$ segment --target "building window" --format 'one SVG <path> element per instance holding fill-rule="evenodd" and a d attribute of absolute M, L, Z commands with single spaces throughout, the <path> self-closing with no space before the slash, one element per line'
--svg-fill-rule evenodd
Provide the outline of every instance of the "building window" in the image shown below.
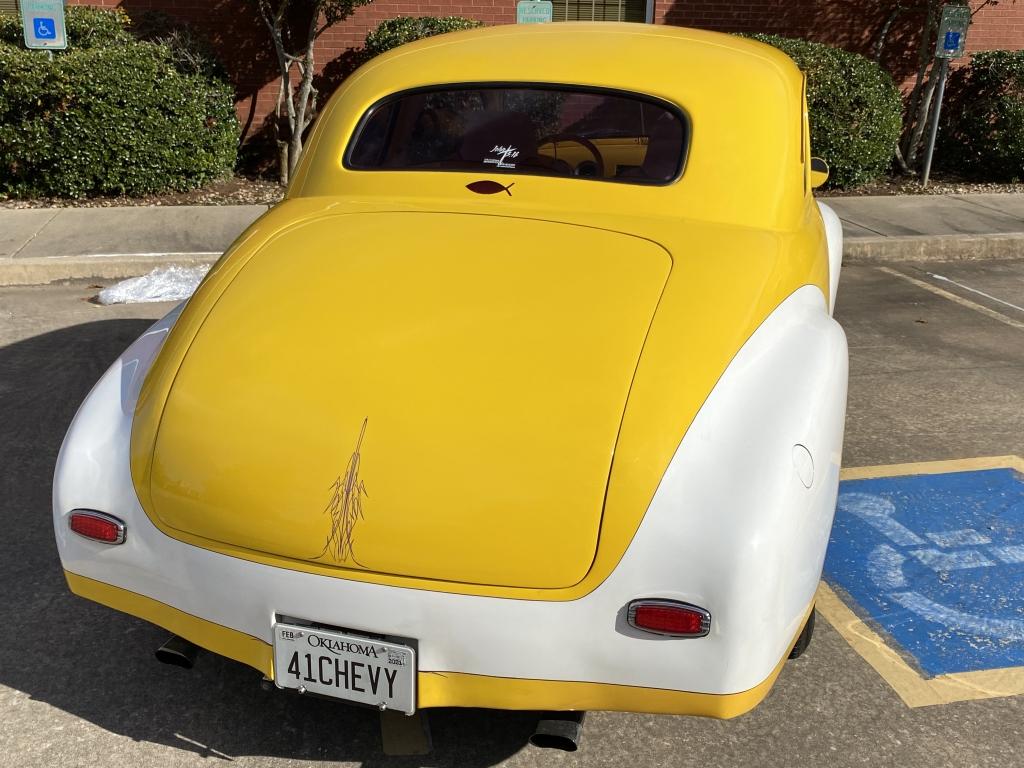
<path fill-rule="evenodd" d="M 612 21 L 643 22 L 647 21 L 647 0 L 553 0 L 553 21 Z"/>

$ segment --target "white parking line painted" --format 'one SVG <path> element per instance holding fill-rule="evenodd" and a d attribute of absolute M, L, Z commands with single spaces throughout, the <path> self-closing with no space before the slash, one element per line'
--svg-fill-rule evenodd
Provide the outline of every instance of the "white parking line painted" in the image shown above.
<path fill-rule="evenodd" d="M 901 553 L 887 545 L 883 544 L 876 547 L 868 556 L 868 572 L 872 580 L 880 589 L 887 590 L 902 589 L 907 586 L 905 577 L 902 568 L 905 558 Z"/>
<path fill-rule="evenodd" d="M 918 546 L 927 543 L 910 530 L 891 518 L 895 511 L 895 507 L 890 501 L 874 494 L 858 493 L 844 493 L 839 496 L 838 503 L 841 509 L 860 518 L 895 543 L 902 546 Z"/>
<path fill-rule="evenodd" d="M 923 564 L 938 572 L 957 570 L 963 570 L 982 567 L 990 567 L 996 564 L 976 550 L 964 550 L 949 552 L 944 552 L 933 549 L 912 550 L 910 554 Z"/>
<path fill-rule="evenodd" d="M 979 635 L 1006 641 L 1024 641 L 1024 621 L 1012 619 L 1000 619 L 967 614 L 934 602 L 917 592 L 894 592 L 889 596 L 901 605 L 928 620 L 940 624 L 948 629 L 962 632 L 971 635 Z"/>
<path fill-rule="evenodd" d="M 958 530 L 926 533 L 925 536 L 940 547 L 947 548 L 962 546 L 970 546 L 983 545 L 991 543 L 991 539 L 984 535 L 972 529 L 964 529 Z"/>
<path fill-rule="evenodd" d="M 214 257 L 220 257 L 223 252 L 148 252 L 126 253 L 115 253 L 83 254 L 73 258 L 100 259 L 139 258 L 166 258 L 189 257 L 200 259 Z M 45 258 L 53 260 L 59 260 L 70 258 L 67 256 L 51 256 Z"/>
<path fill-rule="evenodd" d="M 1019 330 L 1024 330 L 1024 323 L 1009 317 L 989 308 L 918 279 L 907 275 L 889 267 L 878 267 L 879 271 L 900 278 L 936 295 L 940 296 L 960 305 L 978 312 Z"/>
<path fill-rule="evenodd" d="M 994 546 L 990 548 L 990 552 L 1005 563 L 1010 564 L 1019 564 L 1024 563 L 1024 545 L 1015 545 L 1013 546 Z"/>
<path fill-rule="evenodd" d="M 990 300 L 1024 313 L 1024 308 L 1003 300 L 984 292 L 971 287 L 947 277 L 933 273 L 925 272 L 931 277 L 937 280 L 948 282 L 963 289 L 984 297 Z"/>

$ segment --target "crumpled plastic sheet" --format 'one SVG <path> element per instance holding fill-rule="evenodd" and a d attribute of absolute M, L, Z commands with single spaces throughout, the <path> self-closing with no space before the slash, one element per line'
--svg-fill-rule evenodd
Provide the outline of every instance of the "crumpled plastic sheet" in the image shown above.
<path fill-rule="evenodd" d="M 172 301 L 180 301 L 190 297 L 210 268 L 210 265 L 185 266 L 172 265 L 154 269 L 146 275 L 127 279 L 100 291 L 97 298 L 98 302 L 104 305 Z"/>

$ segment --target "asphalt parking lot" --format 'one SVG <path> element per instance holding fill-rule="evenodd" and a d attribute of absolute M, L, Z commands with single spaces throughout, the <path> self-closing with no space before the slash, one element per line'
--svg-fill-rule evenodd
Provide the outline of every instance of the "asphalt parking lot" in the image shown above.
<path fill-rule="evenodd" d="M 0 763 L 15 766 L 195 766 L 223 760 L 254 766 L 342 765 L 460 766 L 743 766 L 1020 766 L 1024 747 L 1024 695 L 910 708 L 826 620 L 820 620 L 810 651 L 786 667 L 768 699 L 750 714 L 731 721 L 615 713 L 591 713 L 580 750 L 572 754 L 539 750 L 525 744 L 536 719 L 532 713 L 444 710 L 430 712 L 435 751 L 427 757 L 387 758 L 382 755 L 377 713 L 261 690 L 256 671 L 207 654 L 191 672 L 159 665 L 151 653 L 167 636 L 158 628 L 71 596 L 64 583 L 53 541 L 50 517 L 50 480 L 59 444 L 76 408 L 105 367 L 169 305 L 99 307 L 86 301 L 97 289 L 85 281 L 61 285 L 0 288 L 0 608 L 4 617 L 0 642 Z M 844 467 L 1024 454 L 1024 261 L 849 266 L 844 269 L 836 315 L 846 330 L 852 356 Z"/>

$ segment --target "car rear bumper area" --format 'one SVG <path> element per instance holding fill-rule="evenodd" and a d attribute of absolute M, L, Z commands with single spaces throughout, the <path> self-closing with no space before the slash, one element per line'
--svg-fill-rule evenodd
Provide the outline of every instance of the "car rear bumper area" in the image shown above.
<path fill-rule="evenodd" d="M 71 588 L 80 595 L 157 624 L 206 649 L 237 660 L 273 677 L 274 624 L 299 622 L 408 644 L 416 650 L 417 707 L 462 706 L 519 709 L 614 709 L 730 717 L 750 709 L 767 693 L 807 616 L 819 579 L 836 498 L 846 377 L 846 339 L 824 311 L 820 290 L 808 287 L 791 296 L 758 330 L 722 377 L 677 450 L 625 554 L 608 577 L 589 593 L 572 600 L 487 596 L 359 581 L 269 564 L 183 542 L 160 531 L 142 509 L 130 476 L 129 438 L 139 382 L 159 342 L 160 324 L 140 339 L 103 376 L 78 412 L 62 447 L 55 472 L 53 518 L 59 554 Z M 708 610 L 711 617 L 707 636 L 683 638 L 647 633 L 629 625 L 626 606 L 639 599 L 679 601 Z M 69 516 L 76 509 L 98 510 L 124 521 L 124 543 L 104 544 L 70 531 Z M 817 461 L 812 476 L 797 471 L 792 448 L 799 443 Z"/>
<path fill-rule="evenodd" d="M 419 669 L 417 675 L 417 708 L 448 707 L 470 707 L 523 710 L 576 711 L 633 711 L 700 716 L 727 719 L 743 714 L 757 705 L 768 693 L 782 669 L 784 657 L 763 681 L 750 689 L 730 694 L 704 693 L 643 686 L 572 680 L 538 679 Z M 274 677 L 272 647 L 266 640 L 191 614 L 156 599 L 65 570 L 65 575 L 71 591 L 77 595 L 158 625 L 204 649 L 250 666 L 270 680 Z"/>

